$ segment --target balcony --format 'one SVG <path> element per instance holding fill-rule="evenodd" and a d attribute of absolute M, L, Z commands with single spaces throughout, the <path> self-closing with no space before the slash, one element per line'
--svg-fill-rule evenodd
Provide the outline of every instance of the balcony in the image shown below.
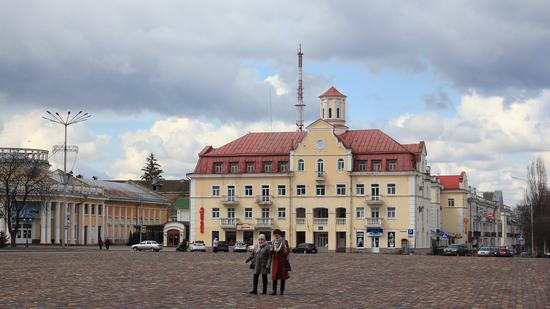
<path fill-rule="evenodd" d="M 234 206 L 239 204 L 237 197 L 233 195 L 226 195 L 228 196 L 223 195 L 221 200 L 223 205 L 228 206 Z"/>
<path fill-rule="evenodd" d="M 255 228 L 258 229 L 272 229 L 273 227 L 273 219 L 271 218 L 256 218 L 256 223 Z"/>
<path fill-rule="evenodd" d="M 313 224 L 316 225 L 327 225 L 328 223 L 328 218 L 313 218 Z"/>
<path fill-rule="evenodd" d="M 316 171 L 315 174 L 315 178 L 316 182 L 321 183 L 325 182 L 326 180 L 326 173 L 323 171 Z"/>
<path fill-rule="evenodd" d="M 220 220 L 220 227 L 223 229 L 236 229 L 237 227 L 237 218 L 223 218 L 221 219 Z"/>
<path fill-rule="evenodd" d="M 366 227 L 369 228 L 381 228 L 383 223 L 383 219 L 378 217 L 374 217 L 376 218 L 367 218 L 365 219 Z"/>
<path fill-rule="evenodd" d="M 346 218 L 336 218 L 336 225 L 346 225 Z"/>
<path fill-rule="evenodd" d="M 296 218 L 296 225 L 305 225 L 305 220 L 307 219 L 303 218 Z"/>
<path fill-rule="evenodd" d="M 366 201 L 368 205 L 382 205 L 383 203 L 383 201 L 380 195 L 367 195 L 366 197 Z"/>
<path fill-rule="evenodd" d="M 268 206 L 273 204 L 273 196 L 269 195 L 261 195 L 256 197 L 256 203 L 261 206 Z"/>

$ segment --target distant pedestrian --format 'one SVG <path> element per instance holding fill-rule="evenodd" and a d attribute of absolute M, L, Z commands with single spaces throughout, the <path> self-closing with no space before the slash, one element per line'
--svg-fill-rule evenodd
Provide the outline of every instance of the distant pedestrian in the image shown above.
<path fill-rule="evenodd" d="M 288 242 L 282 237 L 282 232 L 278 229 L 274 229 L 273 234 L 274 238 L 271 253 L 273 255 L 272 264 L 272 272 L 273 290 L 271 295 L 276 295 L 278 282 L 280 279 L 280 295 L 284 295 L 285 287 L 285 283 L 289 278 L 288 269 L 290 265 L 288 262 L 289 246 Z"/>
<path fill-rule="evenodd" d="M 107 238 L 105 242 L 105 246 L 106 250 L 110 250 L 109 249 L 111 242 L 109 238 Z"/>
<path fill-rule="evenodd" d="M 102 250 L 103 244 L 103 242 L 101 238 L 99 238 L 98 241 L 99 249 Z"/>
<path fill-rule="evenodd" d="M 262 276 L 262 295 L 267 293 L 268 280 L 267 276 L 270 272 L 271 259 L 270 248 L 267 244 L 266 239 L 264 234 L 260 234 L 258 238 L 258 245 L 256 245 L 251 253 L 250 257 L 244 262 L 247 263 L 251 261 L 250 268 L 254 270 L 253 281 L 253 289 L 248 293 L 253 294 L 257 294 L 257 290 L 259 278 L 260 273 Z"/>
<path fill-rule="evenodd" d="M 218 249 L 218 238 L 216 238 L 218 237 L 214 238 L 213 243 L 213 252 L 217 253 Z"/>

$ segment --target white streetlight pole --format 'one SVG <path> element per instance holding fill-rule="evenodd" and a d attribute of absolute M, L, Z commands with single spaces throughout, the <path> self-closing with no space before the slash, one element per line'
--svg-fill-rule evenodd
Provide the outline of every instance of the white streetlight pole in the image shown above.
<path fill-rule="evenodd" d="M 531 230 L 531 252 L 532 256 L 535 256 L 534 239 L 534 227 L 533 210 L 533 206 L 531 202 L 530 204 Z M 524 182 L 528 185 L 528 181 L 524 179 L 517 177 L 512 176 L 513 179 L 516 179 Z"/>
<path fill-rule="evenodd" d="M 67 188 L 68 180 L 66 167 L 67 163 L 67 130 L 68 126 L 74 124 L 88 120 L 91 116 L 91 114 L 80 111 L 75 115 L 71 116 L 70 110 L 64 118 L 59 113 L 55 112 L 55 114 L 51 113 L 50 111 L 46 111 L 47 115 L 42 117 L 42 118 L 57 124 L 64 125 L 64 139 L 63 178 L 63 183 L 64 187 L 63 191 L 64 197 L 64 204 L 62 216 L 64 230 L 61 234 L 61 240 L 62 246 L 67 246 L 66 241 L 66 233 L 68 229 L 67 206 Z"/>

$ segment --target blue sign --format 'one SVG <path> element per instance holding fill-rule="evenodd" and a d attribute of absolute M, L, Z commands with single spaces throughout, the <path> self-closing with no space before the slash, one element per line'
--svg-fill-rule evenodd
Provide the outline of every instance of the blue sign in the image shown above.
<path fill-rule="evenodd" d="M 441 234 L 441 238 L 447 239 L 449 236 L 446 232 L 444 232 Z"/>
<path fill-rule="evenodd" d="M 414 229 L 408 229 L 408 235 L 410 236 L 414 235 Z"/>
<path fill-rule="evenodd" d="M 518 235 L 517 238 L 518 241 L 524 241 L 524 236 L 522 235 Z"/>

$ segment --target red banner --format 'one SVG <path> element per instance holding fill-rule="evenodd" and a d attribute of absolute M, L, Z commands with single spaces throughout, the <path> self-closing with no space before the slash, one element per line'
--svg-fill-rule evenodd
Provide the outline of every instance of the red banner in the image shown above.
<path fill-rule="evenodd" d="M 203 234 L 204 232 L 204 209 L 202 206 L 200 209 L 200 233 Z"/>

